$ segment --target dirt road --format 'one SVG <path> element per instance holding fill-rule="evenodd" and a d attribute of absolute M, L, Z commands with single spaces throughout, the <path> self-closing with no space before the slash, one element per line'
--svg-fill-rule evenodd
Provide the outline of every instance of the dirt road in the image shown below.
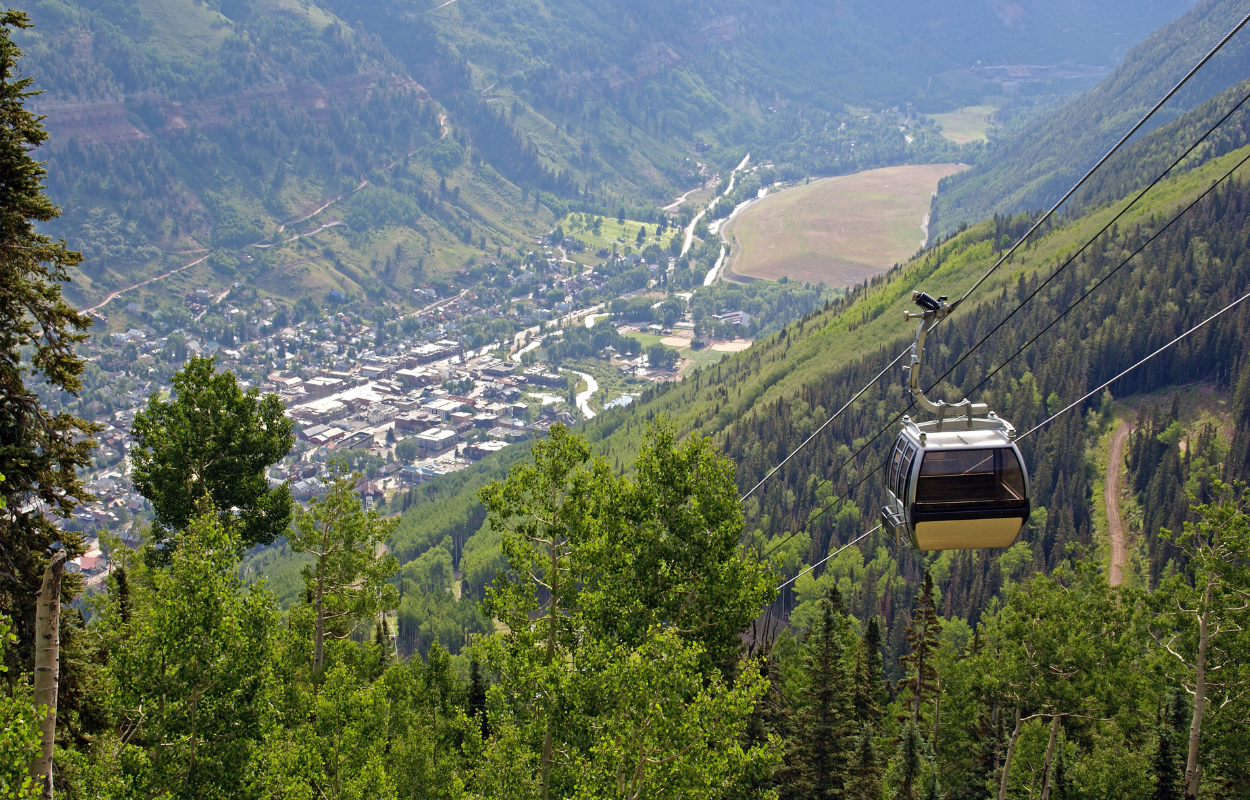
<path fill-rule="evenodd" d="M 1121 469 L 1124 463 L 1124 448 L 1131 426 L 1126 422 L 1121 422 L 1115 431 L 1111 441 L 1104 492 L 1105 498 L 1105 506 L 1111 542 L 1111 562 L 1109 572 L 1109 582 L 1111 586 L 1120 586 L 1123 582 L 1126 563 L 1126 539 L 1118 501 Z"/>

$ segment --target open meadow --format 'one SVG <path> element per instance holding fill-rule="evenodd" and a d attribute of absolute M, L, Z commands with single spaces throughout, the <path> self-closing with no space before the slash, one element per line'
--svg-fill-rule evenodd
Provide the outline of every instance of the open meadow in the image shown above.
<path fill-rule="evenodd" d="M 957 144 L 965 144 L 976 141 L 985 141 L 990 118 L 996 110 L 995 106 L 987 105 L 961 107 L 955 111 L 929 115 L 940 128 L 943 137 Z"/>
<path fill-rule="evenodd" d="M 892 167 L 821 180 L 773 195 L 745 209 L 728 227 L 727 235 L 735 246 L 727 273 L 774 280 L 780 277 L 844 287 L 850 286 L 906 260 L 918 249 L 924 236 L 921 226 L 939 179 L 967 168 L 959 163 Z"/>

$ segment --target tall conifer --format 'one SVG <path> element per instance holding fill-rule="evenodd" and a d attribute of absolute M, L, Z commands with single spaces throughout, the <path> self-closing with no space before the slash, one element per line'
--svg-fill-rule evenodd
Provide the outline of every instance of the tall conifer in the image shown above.
<path fill-rule="evenodd" d="M 925 702 L 938 693 L 936 655 L 942 624 L 936 612 L 931 574 L 926 570 L 920 594 L 916 596 L 911 621 L 905 633 L 910 652 L 900 658 L 900 664 L 907 674 L 901 689 L 907 693 L 906 714 L 904 718 L 919 724 Z"/>
<path fill-rule="evenodd" d="M 852 746 L 854 711 L 852 681 L 844 659 L 843 635 L 848 623 L 838 590 L 834 587 L 820 603 L 820 618 L 803 643 L 804 683 L 801 699 L 802 706 L 796 720 L 795 741 L 799 764 L 798 782 L 803 789 L 799 796 L 816 799 L 842 797 L 847 762 Z"/>

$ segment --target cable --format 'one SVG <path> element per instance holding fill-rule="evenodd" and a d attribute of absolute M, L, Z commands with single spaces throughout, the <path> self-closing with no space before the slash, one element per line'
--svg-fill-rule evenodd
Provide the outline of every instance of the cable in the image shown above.
<path fill-rule="evenodd" d="M 1026 240 L 1055 213 L 1058 208 L 1067 200 L 1133 135 L 1200 69 L 1244 26 L 1250 21 L 1250 14 L 1247 14 L 1161 99 L 1128 132 L 1044 215 L 971 287 L 951 307 L 956 307 L 965 300 Z"/>
<path fill-rule="evenodd" d="M 783 583 L 776 587 L 775 591 L 779 591 L 809 572 L 833 558 L 848 548 L 879 530 L 882 526 L 880 524 L 852 540 L 824 558 L 808 567 Z"/>
<path fill-rule="evenodd" d="M 972 392 L 979 390 L 990 379 L 1074 308 L 1120 269 L 1143 251 L 1146 247 L 1187 213 L 1220 184 L 1250 160 L 1249 153 L 1183 210 L 1179 212 L 1164 226 L 1072 304 L 1065 311 L 1019 349 L 977 385 Z M 866 480 L 882 468 L 883 464 L 879 465 L 866 473 L 844 493 L 809 518 L 805 524 L 775 542 L 762 557 L 767 558 L 783 544 L 799 532 L 804 530 L 830 508 L 845 499 Z M 858 450 L 847 459 L 832 473 L 813 488 L 812 494 L 821 486 L 827 483 L 877 439 L 888 430 L 914 405 L 914 400 L 902 411 L 897 414 Z M 938 381 L 950 374 L 950 369 Z"/>
<path fill-rule="evenodd" d="M 1018 440 L 1026 438 L 1067 412 L 1079 405 L 1120 378 L 1131 372 L 1233 308 L 1250 298 L 1250 293 L 1247 293 L 1164 345 L 1088 393 L 1037 425 L 1016 439 Z"/>
<path fill-rule="evenodd" d="M 1249 13 L 1233 28 L 1128 132 L 1041 218 L 979 279 L 951 306 L 952 310 L 963 302 L 1027 240 L 1068 199 L 1160 108 L 1250 20 Z M 947 377 L 974 351 L 1013 317 L 1018 311 L 1125 214 L 1148 192 L 1164 178 L 1250 98 L 1248 94 L 1196 141 L 1178 158 L 1146 187 L 1110 221 L 1028 296 L 1006 317 L 968 351 L 927 389 L 926 393 Z M 749 490 L 739 498 L 740 503 L 745 501 L 830 424 L 838 418 L 874 383 L 908 353 L 906 349 L 859 391 L 831 417 L 801 443 Z M 944 316 L 934 327 L 946 320 Z M 828 478 L 813 489 L 824 484 Z"/>
<path fill-rule="evenodd" d="M 1078 257 L 1140 201 L 1142 197 L 1161 181 L 1226 121 L 1250 99 L 1249 92 L 1223 117 L 1211 127 L 1165 170 L 1161 173 L 1130 202 L 1060 266 L 1055 270 L 1034 290 L 1019 302 L 1015 308 L 957 360 L 953 365 L 934 382 L 934 386 L 946 378 L 976 350 L 1000 329 L 1031 300 L 1047 286 Z"/>
<path fill-rule="evenodd" d="M 863 387 L 833 415 L 771 470 L 756 484 L 738 499 L 741 503 L 748 498 L 773 475 L 784 466 L 787 462 L 841 415 L 845 411 L 865 392 L 908 354 L 910 347 L 902 352 Z"/>
<path fill-rule="evenodd" d="M 1130 373 L 1235 307 L 1250 298 L 1250 291 L 1143 358 L 1114 377 L 1092 390 L 1020 436 L 1016 441 L 1024 439 L 1078 406 L 1119 379 Z M 776 587 L 775 591 L 779 591 L 809 572 L 830 560 L 848 548 L 856 544 L 882 528 L 879 524 L 803 570 Z M 881 468 L 878 466 L 862 478 L 861 483 Z"/>
<path fill-rule="evenodd" d="M 1021 301 L 1009 314 L 967 351 L 926 389 L 926 393 L 944 380 L 977 349 L 981 346 L 1054 279 L 1137 203 L 1151 189 L 1165 177 L 1250 99 L 1249 93 L 1213 125 L 1164 171 L 1147 186 L 1064 263 L 1050 274 L 1038 287 Z M 1249 160 L 1248 156 L 1230 170 L 1118 265 L 1088 290 L 1042 330 L 990 373 L 967 394 L 971 395 L 982 388 L 989 380 L 1071 311 L 1203 199 L 1218 185 Z M 744 500 L 844 411 L 908 351 L 904 352 L 856 394 L 857 395 L 793 451 L 740 500 Z M 817 484 L 803 501 L 809 500 L 819 488 L 827 483 L 866 448 L 862 447 L 827 477 Z M 899 413 L 887 425 L 891 426 L 902 417 Z M 880 436 L 880 431 L 868 444 Z M 910 403 L 904 413 L 914 404 Z"/>
<path fill-rule="evenodd" d="M 1074 309 L 1152 243 L 1211 193 L 1219 185 L 1250 160 L 1249 153 L 1184 209 L 1175 216 L 1114 268 L 1089 288 L 1064 311 L 1024 344 L 1011 356 L 989 373 L 968 394 L 974 393 L 980 390 L 986 383 Z M 958 362 L 942 376 L 944 378 L 958 366 Z"/>

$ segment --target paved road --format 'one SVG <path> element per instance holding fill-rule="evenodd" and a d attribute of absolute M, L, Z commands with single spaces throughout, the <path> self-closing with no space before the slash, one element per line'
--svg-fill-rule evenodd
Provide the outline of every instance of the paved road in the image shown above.
<path fill-rule="evenodd" d="M 1120 586 L 1123 582 L 1126 563 L 1126 539 L 1118 502 L 1121 470 L 1124 463 L 1124 448 L 1130 429 L 1128 422 L 1121 422 L 1112 437 L 1108 462 L 1104 493 L 1111 543 L 1111 562 L 1109 572 L 1109 582 L 1111 586 Z"/>

